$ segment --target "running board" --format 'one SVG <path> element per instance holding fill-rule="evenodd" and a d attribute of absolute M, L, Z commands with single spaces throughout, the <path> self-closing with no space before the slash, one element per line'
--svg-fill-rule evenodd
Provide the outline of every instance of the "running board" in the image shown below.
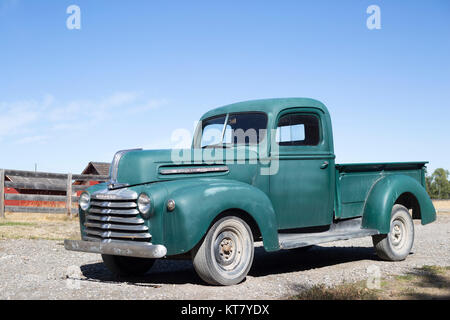
<path fill-rule="evenodd" d="M 328 242 L 340 240 L 344 240 L 369 236 L 379 234 L 379 231 L 374 229 L 365 229 L 361 228 L 362 222 L 362 218 L 356 218 L 354 219 L 350 219 L 338 221 L 330 226 L 329 230 L 323 232 L 303 233 L 278 233 L 280 249 L 290 249 Z"/>

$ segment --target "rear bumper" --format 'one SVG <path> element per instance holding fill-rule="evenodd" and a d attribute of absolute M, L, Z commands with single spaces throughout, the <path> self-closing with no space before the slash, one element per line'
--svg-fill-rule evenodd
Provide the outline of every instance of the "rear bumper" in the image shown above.
<path fill-rule="evenodd" d="M 155 245 L 148 243 L 133 243 L 109 242 L 107 243 L 94 241 L 72 240 L 64 240 L 65 249 L 72 251 L 95 253 L 124 256 L 147 258 L 161 258 L 165 256 L 167 252 L 166 246 L 161 245 Z"/>

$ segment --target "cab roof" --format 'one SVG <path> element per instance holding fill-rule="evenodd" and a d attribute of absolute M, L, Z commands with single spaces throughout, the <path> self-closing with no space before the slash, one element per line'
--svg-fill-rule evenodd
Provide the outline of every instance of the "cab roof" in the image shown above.
<path fill-rule="evenodd" d="M 310 107 L 317 108 L 328 114 L 328 110 L 324 104 L 317 100 L 309 98 L 274 98 L 270 99 L 262 99 L 239 102 L 227 105 L 210 110 L 201 117 L 201 120 L 214 116 L 229 113 L 254 111 L 264 112 L 269 115 L 272 114 L 276 115 L 281 111 L 287 108 L 300 107 Z"/>

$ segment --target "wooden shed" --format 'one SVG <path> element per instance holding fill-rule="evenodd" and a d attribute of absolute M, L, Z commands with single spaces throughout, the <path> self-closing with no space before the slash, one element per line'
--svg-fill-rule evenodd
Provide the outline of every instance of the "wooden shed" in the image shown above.
<path fill-rule="evenodd" d="M 81 174 L 86 175 L 96 175 L 107 176 L 109 175 L 110 163 L 100 162 L 89 162 L 85 169 L 83 170 Z M 77 180 L 74 183 L 74 185 L 90 185 L 88 186 L 94 185 L 100 183 L 100 181 L 91 180 L 87 181 Z M 82 191 L 78 191 L 77 196 L 81 195 Z"/>

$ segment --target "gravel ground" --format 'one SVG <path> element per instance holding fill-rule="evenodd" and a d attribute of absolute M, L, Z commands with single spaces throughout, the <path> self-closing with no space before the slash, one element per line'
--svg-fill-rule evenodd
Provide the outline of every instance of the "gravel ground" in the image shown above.
<path fill-rule="evenodd" d="M 429 265 L 450 266 L 450 214 L 439 214 L 437 222 L 425 226 L 415 223 L 415 243 L 411 255 L 403 262 L 385 262 L 378 259 L 374 252 L 370 238 L 355 239 L 335 242 L 313 247 L 310 251 L 302 253 L 286 250 L 268 254 L 261 246 L 256 248 L 254 264 L 246 280 L 239 285 L 228 287 L 205 286 L 196 274 L 190 261 L 158 260 L 151 271 L 142 278 L 115 280 L 102 264 L 100 255 L 65 251 L 62 241 L 17 239 L 0 241 L 0 299 L 283 299 L 315 284 L 323 284 L 327 286 L 366 279 L 371 275 L 366 271 L 378 267 L 382 277 L 406 273 L 414 268 Z"/>

